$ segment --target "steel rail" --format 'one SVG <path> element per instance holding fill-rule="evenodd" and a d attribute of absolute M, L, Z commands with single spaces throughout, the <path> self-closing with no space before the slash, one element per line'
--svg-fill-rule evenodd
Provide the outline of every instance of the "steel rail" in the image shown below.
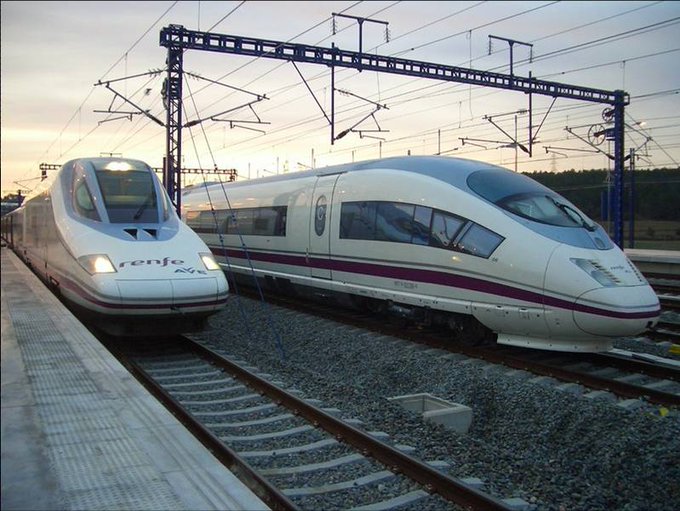
<path fill-rule="evenodd" d="M 196 342 L 186 339 L 187 346 L 203 357 L 234 375 L 249 386 L 333 435 L 338 439 L 358 449 L 365 455 L 369 455 L 385 465 L 394 473 L 400 473 L 422 484 L 429 492 L 438 494 L 445 499 L 464 507 L 475 510 L 507 510 L 511 509 L 499 499 L 468 486 L 420 461 L 378 440 L 361 430 L 323 411 L 263 379 Z"/>
<path fill-rule="evenodd" d="M 651 403 L 666 406 L 680 406 L 680 396 L 660 390 L 643 387 L 586 373 L 563 368 L 505 353 L 502 346 L 472 346 L 450 342 L 432 337 L 423 336 L 423 332 L 419 330 L 417 339 L 403 330 L 383 326 L 377 331 L 441 349 L 447 351 L 481 359 L 491 363 L 500 364 L 514 369 L 527 370 L 539 375 L 553 377 L 564 382 L 575 382 L 596 390 L 610 391 L 622 397 L 636 399 L 643 397 Z M 619 365 L 621 369 L 630 370 L 658 378 L 678 380 L 677 371 L 654 366 L 646 362 L 620 359 L 610 363 Z M 322 315 L 335 320 L 374 329 L 366 320 L 357 321 L 356 317 L 348 320 L 347 316 L 323 307 Z M 286 296 L 275 295 L 268 297 L 284 306 L 295 306 L 296 300 Z M 593 358 L 603 358 L 595 354 Z M 532 354 L 541 352 L 533 350 Z"/>
<path fill-rule="evenodd" d="M 297 511 L 301 509 L 283 493 L 255 470 L 249 464 L 208 429 L 204 426 L 159 384 L 138 364 L 125 355 L 123 351 L 107 344 L 107 348 L 114 353 L 118 359 L 152 395 L 162 403 L 211 453 L 255 494 L 273 510 L 280 511 Z"/>
<path fill-rule="evenodd" d="M 680 396 L 655 389 L 633 385 L 625 382 L 593 375 L 586 372 L 575 371 L 537 361 L 529 360 L 509 355 L 486 348 L 466 348 L 463 353 L 483 359 L 493 363 L 501 364 L 515 369 L 526 370 L 544 376 L 553 377 L 557 379 L 569 382 L 575 382 L 594 389 L 609 391 L 622 397 L 637 399 L 643 397 L 651 403 L 666 406 L 680 406 Z"/>

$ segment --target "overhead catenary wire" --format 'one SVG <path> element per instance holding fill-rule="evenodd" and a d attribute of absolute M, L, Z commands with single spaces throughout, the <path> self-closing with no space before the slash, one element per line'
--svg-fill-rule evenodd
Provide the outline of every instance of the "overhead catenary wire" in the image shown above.
<path fill-rule="evenodd" d="M 141 121 L 137 123 L 138 128 L 135 128 L 131 125 L 128 129 L 129 133 L 127 137 L 122 137 L 117 145 L 113 146 L 116 149 L 122 149 L 135 146 L 140 147 L 143 142 L 140 141 L 143 139 L 148 140 L 152 140 L 161 135 L 162 134 L 155 134 L 150 137 L 140 137 L 139 135 L 144 134 L 144 129 L 141 128 Z M 620 13 L 619 13 L 614 16 L 622 16 L 625 14 L 645 8 L 657 5 L 659 2 L 655 2 Z M 389 89 L 381 89 L 382 101 L 396 101 L 393 99 L 384 99 L 389 97 Z M 455 13 L 439 18 L 439 20 L 431 21 L 422 25 L 430 24 L 445 18 L 450 18 L 458 12 L 462 11 L 462 9 L 458 9 Z M 290 131 L 287 136 L 289 139 L 293 139 L 298 136 L 295 131 Z M 325 21 L 314 25 L 305 31 L 301 32 L 304 34 L 324 23 Z M 244 4 L 241 2 L 227 14 L 227 16 L 232 13 L 237 9 L 241 8 Z M 412 102 L 419 97 L 417 94 L 411 91 L 412 97 L 410 100 Z M 143 38 L 145 36 L 142 36 L 132 45 L 130 49 L 134 48 Z M 482 1 L 469 6 L 469 10 L 482 4 Z M 361 144 L 358 144 L 354 147 L 358 150 L 361 150 L 364 145 L 363 141 Z M 561 33 L 566 33 L 572 30 L 575 30 L 580 27 L 574 27 L 573 29 L 569 29 L 561 31 Z M 513 16 L 518 16 L 521 14 L 525 14 L 533 10 L 526 10 L 521 13 L 514 14 Z M 356 2 L 347 8 L 350 9 L 360 4 L 360 2 Z M 538 7 L 546 7 L 554 4 L 556 2 L 552 2 Z M 585 23 L 579 26 L 582 27 L 596 23 L 596 22 Z M 176 2 L 171 5 L 171 6 L 162 16 L 161 14 L 161 18 L 174 6 Z M 225 15 L 220 21 L 213 25 L 213 27 L 222 22 L 226 17 Z M 241 150 L 246 150 L 246 145 L 240 144 Z M 301 123 L 294 123 L 290 126 L 301 126 Z M 272 112 L 276 111 L 275 110 L 274 103 L 272 103 Z M 396 2 L 387 7 L 391 7 L 398 4 Z M 392 37 L 392 42 L 400 37 L 400 35 L 396 38 Z M 87 132 L 86 137 L 89 137 L 92 132 Z M 430 41 L 429 43 L 433 44 L 437 42 L 436 40 L 434 41 Z M 406 96 L 404 96 L 404 102 L 408 101 Z M 409 33 L 413 33 L 417 31 L 417 29 L 409 32 Z M 490 24 L 487 23 L 479 26 L 486 26 Z M 508 18 L 506 17 L 501 18 L 502 21 Z M 539 39 L 544 39 L 551 36 L 551 35 Z M 151 29 L 150 27 L 146 32 L 147 34 Z M 126 51 L 121 59 L 128 53 Z M 237 145 L 232 146 L 230 143 L 230 149 Z M 116 66 L 114 65 L 107 73 Z M 285 131 L 280 131 L 281 134 L 285 133 Z M 622 59 L 624 60 L 631 61 L 630 59 Z M 414 137 L 421 136 L 419 135 L 414 135 Z M 257 77 L 255 82 L 252 83 L 257 83 Z M 555 56 L 559 56 L 559 54 L 555 54 Z M 74 114 L 74 118 L 78 114 Z M 59 136 L 55 142 L 59 140 Z M 208 127 L 205 128 L 209 131 Z M 296 39 L 299 36 L 295 36 Z M 613 37 L 612 35 L 607 37 Z M 412 115 L 410 112 L 408 115 Z M 69 123 L 72 122 L 73 118 Z M 638 28 L 637 30 L 642 30 Z M 336 149 L 336 154 L 338 152 Z M 481 56 L 478 58 L 482 58 Z M 120 58 L 118 62 L 120 62 Z M 415 82 L 416 84 L 419 82 Z"/>
<path fill-rule="evenodd" d="M 622 35 L 620 34 L 615 34 L 615 36 L 608 36 L 611 37 L 622 37 Z M 630 33 L 634 33 L 639 31 L 639 29 L 635 29 L 637 30 L 629 31 Z M 555 56 L 559 54 L 559 52 L 553 52 L 553 55 L 551 56 Z M 573 47 L 569 49 L 573 51 Z M 383 97 L 383 101 L 385 99 L 384 95 Z M 592 42 L 589 42 L 589 44 L 592 44 Z M 633 11 L 638 9 L 633 9 L 635 10 L 630 10 Z M 642 27 L 645 28 L 650 28 L 648 27 Z"/>
<path fill-rule="evenodd" d="M 267 310 L 265 315 L 269 327 L 274 337 L 275 345 L 282 360 L 285 360 L 285 351 L 280 333 L 274 321 L 272 311 L 265 299 L 254 268 L 247 245 L 239 228 L 238 222 L 234 222 L 236 233 L 247 261 L 254 284 L 256 288 L 262 305 Z M 233 282 L 236 282 L 235 274 L 232 269 L 227 249 L 224 244 L 224 240 L 217 217 L 213 200 L 210 196 L 210 191 L 205 178 L 205 173 L 202 173 L 204 189 L 208 199 L 215 227 L 215 231 L 219 236 L 220 245 L 228 267 L 231 272 Z M 223 182 L 220 175 L 218 175 L 222 193 L 230 213 L 232 209 L 230 200 Z M 237 292 L 237 298 L 241 314 L 250 332 L 254 331 L 249 325 L 249 320 L 240 300 L 240 296 Z M 212 155 L 212 151 L 202 123 L 200 123 L 200 127 L 211 155 L 214 168 L 217 168 L 217 163 Z M 187 88 L 189 92 L 189 96 L 192 102 L 196 116 L 200 119 L 200 112 L 196 104 L 189 85 L 187 83 Z M 193 135 L 192 134 L 191 138 L 194 149 L 198 156 Z"/>
<path fill-rule="evenodd" d="M 129 54 L 144 38 L 177 4 L 179 0 L 176 0 L 164 11 L 162 15 L 157 18 L 149 27 L 121 56 L 101 77 L 100 81 L 104 79 L 120 62 L 127 58 Z M 81 103 L 55 139 L 41 155 L 34 165 L 37 167 L 41 160 L 45 158 L 50 152 L 53 146 L 60 140 L 62 136 L 93 94 L 96 89 L 92 86 L 85 98 Z M 68 151 L 64 152 L 60 152 L 60 157 L 67 154 L 94 132 L 100 125 L 98 124 L 83 137 L 70 147 Z"/>

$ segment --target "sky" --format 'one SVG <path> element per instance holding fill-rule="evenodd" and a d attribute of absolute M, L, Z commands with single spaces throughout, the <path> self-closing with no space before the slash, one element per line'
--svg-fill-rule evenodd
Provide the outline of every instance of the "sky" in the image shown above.
<path fill-rule="evenodd" d="M 636 149 L 636 169 L 680 166 L 680 2 L 592 1 L 588 2 L 396 1 L 215 1 L 59 2 L 1 1 L 0 92 L 2 195 L 21 189 L 26 193 L 40 182 L 40 163 L 61 164 L 74 158 L 114 154 L 143 160 L 160 168 L 165 152 L 165 129 L 140 113 L 141 109 L 164 121 L 165 113 L 161 94 L 167 50 L 159 44 L 160 29 L 174 23 L 193 30 L 359 51 L 360 17 L 363 52 L 509 74 L 509 39 L 513 41 L 513 72 L 517 75 L 606 90 L 624 90 L 631 96 L 626 111 L 626 151 Z M 408 154 L 437 154 L 481 160 L 523 172 L 612 168 L 610 142 L 591 135 L 606 124 L 603 104 L 532 95 L 531 121 L 536 139 L 529 157 L 513 141 L 529 146 L 529 96 L 519 92 L 358 70 L 336 69 L 334 95 L 328 67 L 311 64 L 293 64 L 279 60 L 188 50 L 184 54 L 184 121 L 205 120 L 183 130 L 183 167 L 237 169 L 239 180 L 360 160 Z M 331 96 L 335 98 L 335 134 L 350 129 L 345 137 L 331 141 Z M 137 108 L 123 104 L 110 89 L 133 102 Z M 184 184 L 212 177 L 189 175 Z"/>

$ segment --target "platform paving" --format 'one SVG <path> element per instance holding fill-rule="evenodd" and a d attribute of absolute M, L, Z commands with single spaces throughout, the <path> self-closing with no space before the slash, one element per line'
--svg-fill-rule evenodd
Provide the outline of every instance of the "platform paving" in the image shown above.
<path fill-rule="evenodd" d="M 127 372 L 94 337 L 8 248 L 1 248 L 1 483 L 1 509 L 6 510 L 255 510 L 269 508 L 230 472 Z"/>

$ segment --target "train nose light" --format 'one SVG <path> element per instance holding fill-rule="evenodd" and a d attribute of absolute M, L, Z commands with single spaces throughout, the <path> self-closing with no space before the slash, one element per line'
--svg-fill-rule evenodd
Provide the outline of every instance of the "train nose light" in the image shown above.
<path fill-rule="evenodd" d="M 211 254 L 207 253 L 200 253 L 200 258 L 207 270 L 211 271 L 216 270 L 220 270 L 220 267 Z"/>
<path fill-rule="evenodd" d="M 586 259 L 572 258 L 570 260 L 600 284 L 605 287 L 615 287 L 620 284 L 619 280 L 596 261 Z"/>
<path fill-rule="evenodd" d="M 78 261 L 85 270 L 92 275 L 106 273 L 115 273 L 116 270 L 108 256 L 104 254 L 93 254 L 79 257 Z"/>
<path fill-rule="evenodd" d="M 107 164 L 105 168 L 107 169 L 105 170 L 116 171 L 124 171 L 122 172 L 128 171 L 132 169 L 132 167 L 128 162 L 122 161 L 112 161 Z"/>

